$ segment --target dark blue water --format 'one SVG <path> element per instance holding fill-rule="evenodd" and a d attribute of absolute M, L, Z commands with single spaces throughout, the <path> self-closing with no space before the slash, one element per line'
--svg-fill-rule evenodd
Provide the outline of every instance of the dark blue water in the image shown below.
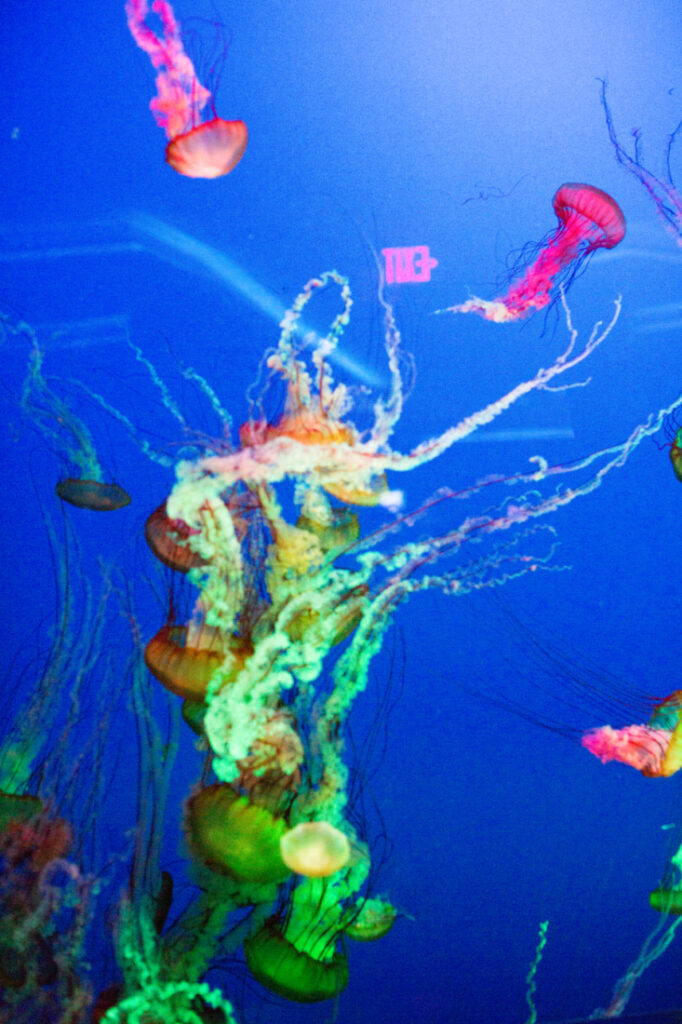
<path fill-rule="evenodd" d="M 511 325 L 432 313 L 476 294 L 494 298 L 512 253 L 554 228 L 551 196 L 563 181 L 590 182 L 614 196 L 626 214 L 628 237 L 613 253 L 597 253 L 568 296 L 582 338 L 622 294 L 623 312 L 609 339 L 571 379 L 589 384 L 558 393 L 537 393 L 437 461 L 399 480 L 411 509 L 443 486 L 460 489 L 491 474 L 526 472 L 535 454 L 559 464 L 617 443 L 682 390 L 682 256 L 638 182 L 617 165 L 606 131 L 597 78 L 607 78 L 613 115 L 623 140 L 641 126 L 646 165 L 663 176 L 667 138 L 682 116 L 681 13 L 660 0 L 509 4 L 403 0 L 362 4 L 267 0 L 247 5 L 178 0 L 175 13 L 196 39 L 211 39 L 218 20 L 230 38 L 215 100 L 220 116 L 245 120 L 251 133 L 245 157 L 229 176 L 212 181 L 182 179 L 163 160 L 164 139 L 148 109 L 154 73 L 127 31 L 122 5 L 6 1 L 2 15 L 0 247 L 0 308 L 14 320 L 28 320 L 45 348 L 45 373 L 84 381 L 136 425 L 135 440 L 74 384 L 64 387 L 93 430 L 105 468 L 133 494 L 131 507 L 104 519 L 59 507 L 53 489 L 65 467 L 18 408 L 29 348 L 17 337 L 2 350 L 2 611 L 8 694 L 22 689 L 45 650 L 55 614 L 56 574 L 43 519 L 56 523 L 57 547 L 79 561 L 76 576 L 100 587 L 100 562 L 121 567 L 117 600 L 129 582 L 142 632 L 151 636 L 168 611 L 169 581 L 154 566 L 143 540 L 144 519 L 172 487 L 173 472 L 144 458 L 140 438 L 173 454 L 185 440 L 127 341 L 139 346 L 174 392 L 189 424 L 210 435 L 216 420 L 177 368 L 189 363 L 209 380 L 238 425 L 249 415 L 246 396 L 264 350 L 277 342 L 279 318 L 310 276 L 333 267 L 350 278 L 356 302 L 343 346 L 346 379 L 358 389 L 387 387 L 375 253 L 387 247 L 427 246 L 437 263 L 429 280 L 386 289 L 416 371 L 414 387 L 392 443 L 403 452 L 488 403 L 559 355 L 568 337 L 560 308 Z M 625 766 L 598 763 L 578 743 L 583 728 L 644 720 L 642 695 L 663 698 L 678 687 L 682 487 L 673 476 L 662 432 L 591 493 L 550 516 L 559 544 L 549 571 L 456 599 L 434 590 L 401 607 L 353 719 L 362 816 L 377 851 L 377 889 L 403 912 L 386 939 L 350 949 L 350 984 L 337 1006 L 297 1007 L 263 994 L 237 957 L 216 976 L 244 1022 L 400 1022 L 520 1023 L 528 1018 L 525 981 L 541 921 L 550 921 L 535 994 L 540 1021 L 579 1019 L 604 1005 L 658 920 L 647 901 L 682 838 L 680 780 L 647 779 Z M 108 850 L 127 850 L 139 750 L 122 680 L 130 630 L 118 611 L 100 641 L 102 672 L 92 671 L 87 710 L 101 715 L 110 659 L 118 665 L 117 707 L 106 728 L 117 737 L 117 757 L 95 759 L 115 795 L 98 816 Z M 648 970 L 634 988 L 627 1012 L 652 1012 L 682 1005 L 679 939 Z M 174 777 L 164 863 L 179 864 L 177 809 L 199 770 L 188 742 Z M 456 501 L 416 527 L 419 537 L 453 527 L 471 511 Z M 109 936 L 116 891 L 104 894 L 92 931 Z M 107 982 L 107 968 L 96 964 L 94 986 Z M 682 184 L 682 144 L 672 160 Z"/>

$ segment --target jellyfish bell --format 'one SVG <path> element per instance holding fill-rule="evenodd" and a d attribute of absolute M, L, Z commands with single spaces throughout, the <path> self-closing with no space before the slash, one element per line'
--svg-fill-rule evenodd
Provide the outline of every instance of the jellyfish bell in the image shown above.
<path fill-rule="evenodd" d="M 276 921 L 270 921 L 244 942 L 244 950 L 248 967 L 255 978 L 267 989 L 289 1000 L 302 1003 L 312 1003 L 335 998 L 347 987 L 349 975 L 348 962 L 344 953 L 336 952 L 326 959 L 318 959 L 297 948 L 282 935 Z"/>
<path fill-rule="evenodd" d="M 651 908 L 663 914 L 682 915 L 682 889 L 674 887 L 669 887 L 662 885 L 653 890 L 649 896 L 649 901 Z"/>
<path fill-rule="evenodd" d="M 258 446 L 280 438 L 289 438 L 307 445 L 338 444 L 353 444 L 357 436 L 353 426 L 331 418 L 323 413 L 317 413 L 309 407 L 303 406 L 292 411 L 285 411 L 275 423 L 269 423 L 264 420 L 247 420 L 239 429 L 240 443 L 245 447 Z"/>
<path fill-rule="evenodd" d="M 611 249 L 622 241 L 626 233 L 626 224 L 624 215 L 618 203 L 607 193 L 598 187 L 580 183 L 563 183 L 553 197 L 553 208 L 563 226 L 556 235 L 556 240 L 561 239 L 561 245 L 568 256 L 583 245 L 587 252 L 599 248 Z"/>
<path fill-rule="evenodd" d="M 145 525 L 145 537 L 151 550 L 162 563 L 174 570 L 184 573 L 203 564 L 203 560 L 200 555 L 192 550 L 187 543 L 190 536 L 199 534 L 180 519 L 171 519 L 166 512 L 166 505 L 164 501 L 147 519 Z"/>
<path fill-rule="evenodd" d="M 197 736 L 202 737 L 205 735 L 204 723 L 207 707 L 203 701 L 197 701 L 185 698 L 183 701 L 181 711 L 183 719 L 189 727 Z"/>
<path fill-rule="evenodd" d="M 166 161 L 175 170 L 184 176 L 194 178 L 212 179 L 225 175 L 231 171 L 241 159 L 244 154 L 248 139 L 248 132 L 245 123 L 240 120 L 228 121 L 215 116 L 213 119 L 197 125 L 188 131 L 170 140 L 166 147 Z"/>
<path fill-rule="evenodd" d="M 241 881 L 259 884 L 278 883 L 286 879 L 290 872 L 280 853 L 280 839 L 287 825 L 264 807 L 252 804 L 246 797 L 240 796 L 227 784 L 218 783 L 197 791 L 189 800 L 186 809 L 186 832 L 190 847 L 203 864 L 217 873 L 227 875 Z"/>
<path fill-rule="evenodd" d="M 350 471 L 343 471 L 343 449 L 351 450 L 359 444 L 360 440 L 358 432 L 352 423 L 333 418 L 324 411 L 302 405 L 295 409 L 287 411 L 273 424 L 260 420 L 244 422 L 239 431 L 240 440 L 243 447 L 256 447 L 280 439 L 290 439 L 304 445 L 338 447 L 340 466 L 335 469 L 330 466 L 318 470 L 319 483 L 324 490 L 346 505 L 373 506 L 380 504 L 388 489 L 385 472 L 358 474 L 356 466 Z"/>
<path fill-rule="evenodd" d="M 241 120 L 229 121 L 216 117 L 202 122 L 202 112 L 211 97 L 211 92 L 199 80 L 192 61 L 185 51 L 180 28 L 169 0 L 154 0 L 153 9 L 160 19 L 163 31 L 158 37 L 145 22 L 149 8 L 148 0 L 126 0 L 126 13 L 129 30 L 138 46 L 148 54 L 157 74 L 156 80 L 157 94 L 150 102 L 150 108 L 158 125 L 164 129 L 169 140 L 166 149 L 166 160 L 177 172 L 186 177 L 212 179 L 229 173 L 244 155 L 248 135 L 246 125 Z"/>
<path fill-rule="evenodd" d="M 204 625 L 200 632 L 191 632 L 187 626 L 165 624 L 146 645 L 144 658 L 148 669 L 167 689 L 186 700 L 203 702 L 206 697 L 210 683 L 218 673 L 221 686 L 234 680 L 252 652 L 249 646 L 238 638 L 226 637 L 216 630 Z"/>
<path fill-rule="evenodd" d="M 296 528 L 306 530 L 316 536 L 322 550 L 325 554 L 331 552 L 335 553 L 355 543 L 360 538 L 360 525 L 357 513 L 351 511 L 346 507 L 328 509 L 325 518 L 315 517 L 305 512 L 299 517 L 296 523 Z"/>
<path fill-rule="evenodd" d="M 356 941 L 365 942 L 378 940 L 388 934 L 395 922 L 398 915 L 394 906 L 386 900 L 378 898 L 364 899 L 358 910 L 345 929 L 345 934 Z"/>
<path fill-rule="evenodd" d="M 150 548 L 159 560 L 175 571 L 186 573 L 191 569 L 207 564 L 206 560 L 191 547 L 191 538 L 200 536 L 202 529 L 189 526 L 183 519 L 169 517 L 167 510 L 167 502 L 163 501 L 148 517 L 145 524 L 145 537 Z M 230 514 L 237 538 L 241 540 L 247 535 L 252 515 L 259 507 L 257 499 L 251 492 L 241 493 L 235 490 L 225 499 L 225 504 Z M 203 507 L 198 510 L 198 521 L 203 525 L 211 510 Z"/>
<path fill-rule="evenodd" d="M 382 472 L 373 476 L 365 483 L 349 480 L 325 480 L 323 486 L 327 492 L 345 504 L 355 505 L 363 507 L 373 507 L 384 503 L 384 500 L 388 493 L 388 485 L 386 474 Z"/>
<path fill-rule="evenodd" d="M 62 500 L 76 507 L 96 511 L 113 511 L 127 506 L 131 501 L 131 495 L 117 484 L 111 484 L 96 480 L 80 479 L 70 477 L 58 482 L 55 489 L 57 496 Z"/>
<path fill-rule="evenodd" d="M 265 807 L 275 814 L 284 801 L 289 801 L 291 794 L 296 792 L 301 781 L 301 769 L 305 756 L 303 744 L 296 728 L 295 716 L 291 710 L 284 705 L 268 710 L 263 716 L 257 736 L 251 744 L 248 755 L 237 762 L 239 771 L 238 784 L 245 792 L 251 802 Z"/>
<path fill-rule="evenodd" d="M 280 840 L 280 849 L 284 863 L 293 871 L 311 878 L 323 878 L 333 874 L 348 863 L 351 853 L 351 846 L 346 835 L 327 822 L 323 821 L 303 822 L 285 833 Z"/>
<path fill-rule="evenodd" d="M 3 793 L 0 805 L 0 854 L 8 863 L 28 866 L 32 871 L 39 872 L 48 864 L 66 856 L 73 845 L 73 830 L 71 824 L 65 819 L 57 816 L 44 806 L 38 798 L 27 796 L 11 796 Z"/>

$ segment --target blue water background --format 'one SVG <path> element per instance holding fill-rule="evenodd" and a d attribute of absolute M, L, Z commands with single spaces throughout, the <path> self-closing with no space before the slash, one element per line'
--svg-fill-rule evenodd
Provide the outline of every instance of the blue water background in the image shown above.
<path fill-rule="evenodd" d="M 567 337 L 560 313 L 502 327 L 471 317 L 433 317 L 433 310 L 477 294 L 493 298 L 509 253 L 554 227 L 551 196 L 562 181 L 589 181 L 615 196 L 627 216 L 628 236 L 618 250 L 597 255 L 569 292 L 573 317 L 583 336 L 623 298 L 623 314 L 609 339 L 573 379 L 592 379 L 587 387 L 533 396 L 496 424 L 398 483 L 413 508 L 444 484 L 457 490 L 489 474 L 521 472 L 538 453 L 555 464 L 617 442 L 682 390 L 682 256 L 641 187 L 617 165 L 606 133 L 597 77 L 605 77 L 621 136 L 641 125 L 647 163 L 662 174 L 667 135 L 682 117 L 682 10 L 662 0 L 506 4 L 501 2 L 264 0 L 243 4 L 177 0 L 176 15 L 202 40 L 219 19 L 231 39 L 215 100 L 219 115 L 248 123 L 247 155 L 230 176 L 216 181 L 183 180 L 163 162 L 164 138 L 148 111 L 154 73 L 129 36 L 121 4 L 4 0 L 0 72 L 0 307 L 32 324 L 47 347 L 46 371 L 87 380 L 152 438 L 181 443 L 183 438 L 125 343 L 132 338 L 174 386 L 192 424 L 210 433 L 216 425 L 176 370 L 183 360 L 207 376 L 238 424 L 247 417 L 246 393 L 265 348 L 277 341 L 277 319 L 310 276 L 332 267 L 349 276 L 357 299 L 343 350 L 354 362 L 351 384 L 386 384 L 373 249 L 426 244 L 439 263 L 427 284 L 396 286 L 387 293 L 417 368 L 416 382 L 393 443 L 404 451 L 493 399 L 558 355 Z M 339 1024 L 412 1021 L 522 1024 L 526 975 L 542 920 L 551 922 L 536 996 L 541 1021 L 580 1017 L 603 1005 L 657 919 L 647 902 L 682 834 L 680 780 L 647 780 L 626 766 L 602 765 L 579 746 L 576 731 L 605 722 L 586 690 L 625 701 L 611 724 L 625 725 L 637 691 L 661 698 L 679 686 L 682 486 L 674 479 L 662 438 L 645 444 L 600 490 L 552 516 L 560 543 L 553 562 L 567 571 L 533 573 L 503 589 L 455 599 L 433 591 L 402 607 L 352 722 L 359 740 L 378 719 L 387 739 L 357 758 L 365 784 L 367 828 L 383 853 L 377 885 L 405 913 L 383 942 L 351 949 L 351 982 L 337 1009 Z M 27 353 L 18 343 L 2 353 L 2 616 L 8 672 L 18 646 L 38 653 L 54 613 L 54 576 L 41 513 L 53 509 L 59 463 L 17 412 Z M 99 574 L 97 556 L 118 563 L 152 595 L 138 612 L 148 636 L 163 622 L 164 582 L 143 543 L 143 521 L 171 487 L 172 472 L 150 464 L 96 405 L 82 401 L 109 472 L 133 493 L 133 505 L 105 521 L 75 512 L 84 573 Z M 288 1007 L 263 996 L 238 963 L 221 977 L 246 1023 L 330 1020 L 331 1008 Z M 638 982 L 629 1007 L 640 1011 L 682 1004 L 679 942 Z M 116 786 L 132 786 L 137 753 L 130 718 L 123 709 Z M 455 501 L 431 528 L 457 523 L 469 510 Z M 197 774 L 191 764 L 177 780 L 176 806 Z M 672 160 L 682 184 L 682 144 Z M 179 857 L 174 835 L 167 856 Z"/>

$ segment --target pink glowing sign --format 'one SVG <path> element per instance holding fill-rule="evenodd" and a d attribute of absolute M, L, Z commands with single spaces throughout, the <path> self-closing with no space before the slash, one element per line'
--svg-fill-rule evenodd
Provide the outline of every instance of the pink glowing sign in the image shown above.
<path fill-rule="evenodd" d="M 386 284 L 418 283 L 427 282 L 431 279 L 431 270 L 438 265 L 438 261 L 431 257 L 428 246 L 421 245 L 408 247 L 385 248 L 381 251 L 385 261 L 384 271 Z"/>

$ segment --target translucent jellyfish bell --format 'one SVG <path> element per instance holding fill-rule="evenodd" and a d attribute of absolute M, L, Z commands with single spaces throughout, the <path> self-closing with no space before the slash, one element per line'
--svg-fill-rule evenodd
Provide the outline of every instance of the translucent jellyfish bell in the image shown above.
<path fill-rule="evenodd" d="M 337 871 L 348 863 L 351 853 L 350 843 L 346 835 L 328 823 L 321 821 L 301 823 L 283 835 L 280 840 L 280 848 L 283 861 L 294 872 L 313 878 L 327 877 Z"/>

